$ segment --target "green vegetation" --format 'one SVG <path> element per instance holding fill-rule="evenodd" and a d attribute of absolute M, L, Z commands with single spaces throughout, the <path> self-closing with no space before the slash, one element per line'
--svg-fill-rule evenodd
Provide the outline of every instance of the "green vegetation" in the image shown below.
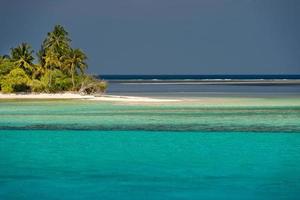
<path fill-rule="evenodd" d="M 67 31 L 61 25 L 56 25 L 53 31 L 48 33 L 46 38 L 43 42 L 40 49 L 37 54 L 38 61 L 36 63 L 31 46 L 26 43 L 23 43 L 16 47 L 11 49 L 10 55 L 0 56 L 0 91 L 4 93 L 23 92 L 60 92 L 69 91 L 78 92 L 85 94 L 103 93 L 107 87 L 107 83 L 90 75 L 86 74 L 87 65 L 86 61 L 87 57 L 81 49 L 73 49 L 70 44 L 71 40 Z"/>

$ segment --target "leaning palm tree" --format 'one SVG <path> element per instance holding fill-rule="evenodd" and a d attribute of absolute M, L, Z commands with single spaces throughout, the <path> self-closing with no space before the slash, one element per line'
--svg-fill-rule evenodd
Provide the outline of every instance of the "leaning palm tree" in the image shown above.
<path fill-rule="evenodd" d="M 26 43 L 22 43 L 22 44 L 18 46 L 15 48 L 11 48 L 11 59 L 16 65 L 17 66 L 24 69 L 26 72 L 31 73 L 32 73 L 33 67 L 33 63 L 34 59 L 33 54 L 34 51 L 32 50 L 31 46 Z"/>
<path fill-rule="evenodd" d="M 65 69 L 71 76 L 72 81 L 73 89 L 75 89 L 75 77 L 78 73 L 78 69 L 83 75 L 87 67 L 87 65 L 86 61 L 87 57 L 82 50 L 78 49 L 70 49 L 69 54 L 68 52 L 67 56 L 63 56 L 62 59 L 64 64 L 63 64 Z"/>

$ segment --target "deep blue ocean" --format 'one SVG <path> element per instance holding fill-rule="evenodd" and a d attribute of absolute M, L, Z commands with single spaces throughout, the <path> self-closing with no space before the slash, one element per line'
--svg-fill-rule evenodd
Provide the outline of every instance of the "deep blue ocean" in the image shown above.
<path fill-rule="evenodd" d="M 109 82 L 108 93 L 115 94 L 142 96 L 154 96 L 167 97 L 171 96 L 176 97 L 190 97 L 213 96 L 244 96 L 248 97 L 261 96 L 259 97 L 267 96 L 291 96 L 300 95 L 300 75 L 104 75 L 99 77 Z M 277 81 L 288 81 L 284 84 L 280 83 Z"/>
<path fill-rule="evenodd" d="M 102 78 L 106 80 L 192 80 L 219 79 L 241 79 L 239 80 L 248 79 L 263 79 L 267 80 L 272 79 L 300 79 L 300 75 L 289 74 L 275 75 L 267 75 L 269 74 L 261 75 L 244 75 L 240 74 L 242 75 L 105 75 L 99 76 Z"/>

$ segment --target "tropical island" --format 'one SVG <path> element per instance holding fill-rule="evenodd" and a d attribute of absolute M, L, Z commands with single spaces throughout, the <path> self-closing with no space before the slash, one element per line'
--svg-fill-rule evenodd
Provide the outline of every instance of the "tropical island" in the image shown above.
<path fill-rule="evenodd" d="M 37 61 L 35 60 L 34 52 L 29 44 L 23 43 L 16 47 L 10 49 L 10 55 L 0 55 L 0 92 L 4 94 L 17 93 L 54 93 L 71 92 L 81 94 L 103 94 L 108 86 L 106 82 L 86 73 L 87 66 L 87 56 L 81 49 L 71 47 L 71 40 L 68 33 L 62 25 L 56 25 L 53 30 L 54 31 L 48 33 L 36 55 Z"/>
<path fill-rule="evenodd" d="M 80 49 L 71 47 L 71 40 L 68 33 L 62 25 L 55 25 L 53 31 L 48 33 L 41 45 L 40 50 L 35 54 L 31 46 L 27 43 L 23 43 L 11 49 L 9 55 L 0 55 L 0 99 L 84 99 L 106 101 L 150 102 L 168 102 L 177 100 L 156 99 L 145 97 L 119 96 L 113 95 L 104 95 L 108 86 L 107 82 L 89 74 L 86 71 L 88 67 L 86 54 Z"/>

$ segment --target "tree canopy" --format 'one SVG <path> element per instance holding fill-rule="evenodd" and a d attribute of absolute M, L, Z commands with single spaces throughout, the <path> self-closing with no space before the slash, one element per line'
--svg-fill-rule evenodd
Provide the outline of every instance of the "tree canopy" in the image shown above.
<path fill-rule="evenodd" d="M 0 55 L 0 91 L 4 93 L 23 92 L 59 92 L 70 91 L 84 93 L 103 93 L 107 87 L 107 83 L 92 76 L 86 73 L 87 66 L 87 56 L 80 48 L 72 48 L 69 33 L 60 25 L 56 25 L 51 33 L 49 32 L 43 42 L 40 49 L 37 54 L 37 61 L 35 62 L 34 52 L 31 46 L 27 43 L 23 43 L 14 48 L 11 48 L 10 55 Z"/>

